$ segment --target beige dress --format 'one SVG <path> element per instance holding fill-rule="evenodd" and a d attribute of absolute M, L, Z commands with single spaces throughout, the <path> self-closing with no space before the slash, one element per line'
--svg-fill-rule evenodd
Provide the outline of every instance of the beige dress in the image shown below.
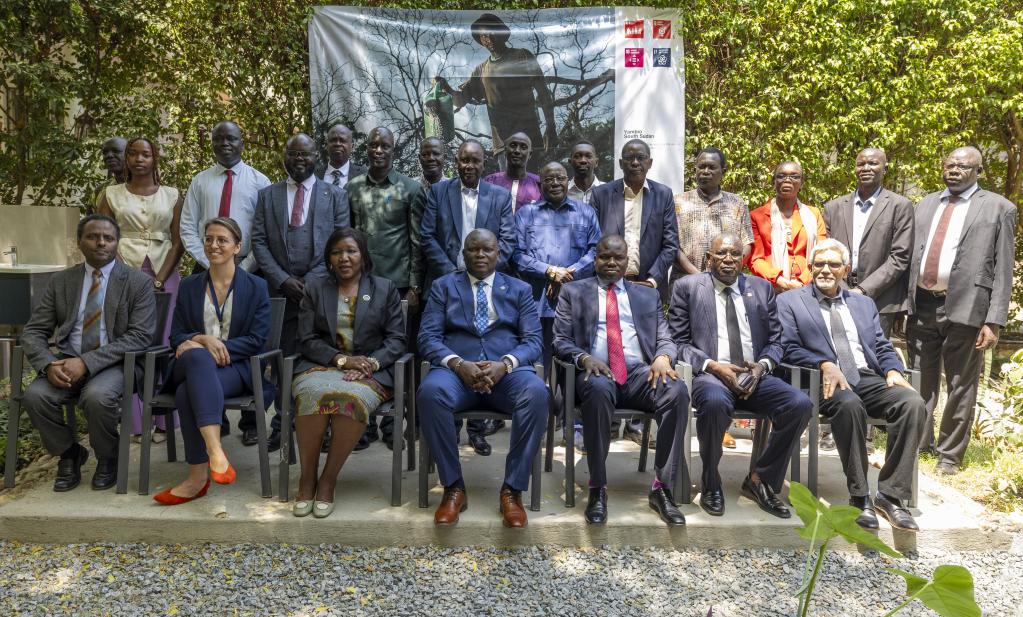
<path fill-rule="evenodd" d="M 121 238 L 118 249 L 119 256 L 122 262 L 132 267 L 141 269 L 144 261 L 148 257 L 154 271 L 159 272 L 165 260 L 170 253 L 172 241 L 171 232 L 175 206 L 178 200 L 179 194 L 177 188 L 161 185 L 153 195 L 143 196 L 131 193 L 123 183 L 106 187 L 106 200 L 121 229 Z"/>

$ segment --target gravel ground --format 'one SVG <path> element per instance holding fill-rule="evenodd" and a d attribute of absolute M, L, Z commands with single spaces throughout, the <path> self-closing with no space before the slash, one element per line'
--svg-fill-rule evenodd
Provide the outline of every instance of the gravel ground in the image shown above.
<path fill-rule="evenodd" d="M 231 545 L 179 546 L 120 544 L 36 545 L 0 541 L 0 615 L 311 615 L 465 615 L 706 616 L 711 606 L 715 616 L 779 616 L 795 614 L 797 587 L 806 555 L 795 551 L 670 551 L 650 549 L 564 549 L 560 548 L 492 549 L 387 548 L 367 550 L 341 546 Z M 882 615 L 902 601 L 903 580 L 880 569 L 895 564 L 886 558 L 849 553 L 830 553 L 827 558 L 811 614 L 822 616 Z M 1023 554 L 1017 551 L 978 553 L 923 553 L 897 565 L 926 577 L 941 563 L 961 564 L 973 571 L 977 597 L 985 615 L 1000 616 L 1023 615 Z M 934 615 L 918 602 L 899 615 Z"/>

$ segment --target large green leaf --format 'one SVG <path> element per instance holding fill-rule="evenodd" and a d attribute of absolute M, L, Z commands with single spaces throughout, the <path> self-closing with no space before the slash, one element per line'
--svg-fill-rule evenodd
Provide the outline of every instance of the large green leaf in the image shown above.
<path fill-rule="evenodd" d="M 900 553 L 889 547 L 877 536 L 866 531 L 856 524 L 855 519 L 860 515 L 860 509 L 846 505 L 827 505 L 815 496 L 802 484 L 795 482 L 790 485 L 789 499 L 805 526 L 797 530 L 800 536 L 808 540 L 813 539 L 815 525 L 817 541 L 823 542 L 837 535 L 852 543 L 861 545 L 896 558 L 903 557 Z"/>
<path fill-rule="evenodd" d="M 911 573 L 892 568 L 887 570 L 903 577 L 907 583 L 907 595 L 914 596 L 929 608 L 944 617 L 980 617 L 981 611 L 975 600 L 972 575 L 965 567 L 954 565 L 942 565 L 935 568 L 933 580 L 929 581 Z"/>

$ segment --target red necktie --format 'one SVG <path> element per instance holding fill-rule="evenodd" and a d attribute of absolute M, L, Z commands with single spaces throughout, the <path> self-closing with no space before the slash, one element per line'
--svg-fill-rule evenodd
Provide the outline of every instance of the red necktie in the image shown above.
<path fill-rule="evenodd" d="M 218 217 L 224 218 L 230 216 L 230 209 L 233 185 L 232 178 L 234 174 L 233 170 L 229 169 L 225 171 L 226 179 L 222 191 L 218 213 Z"/>
<path fill-rule="evenodd" d="M 298 182 L 291 214 L 290 225 L 293 229 L 301 226 L 304 206 L 304 197 L 305 189 L 304 184 Z"/>
<path fill-rule="evenodd" d="M 934 287 L 937 283 L 939 263 L 943 244 L 955 206 L 960 200 L 959 196 L 951 195 L 942 213 L 928 249 L 927 258 L 923 270 L 921 282 L 924 287 L 929 289 Z"/>
<path fill-rule="evenodd" d="M 626 384 L 627 375 L 622 338 L 616 293 L 613 284 L 608 287 L 606 299 L 606 316 L 607 350 L 610 369 L 616 383 L 620 385 Z"/>

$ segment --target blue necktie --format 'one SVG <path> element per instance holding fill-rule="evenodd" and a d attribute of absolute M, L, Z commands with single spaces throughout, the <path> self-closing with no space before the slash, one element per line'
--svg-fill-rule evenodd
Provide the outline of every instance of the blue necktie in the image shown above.
<path fill-rule="evenodd" d="M 489 310 L 487 298 L 485 291 L 485 281 L 479 280 L 477 284 L 475 320 L 475 326 L 478 333 L 482 335 L 488 326 L 489 318 Z"/>

